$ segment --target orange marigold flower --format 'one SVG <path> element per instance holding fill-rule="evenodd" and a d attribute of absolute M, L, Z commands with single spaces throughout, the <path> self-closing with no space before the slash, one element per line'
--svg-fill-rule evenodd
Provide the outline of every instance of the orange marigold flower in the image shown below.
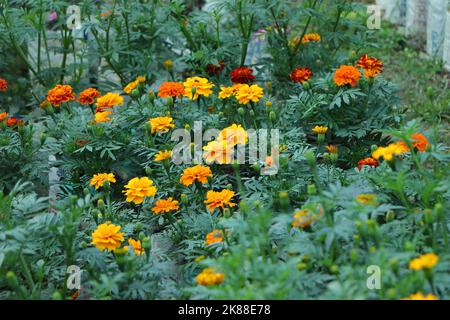
<path fill-rule="evenodd" d="M 96 111 L 99 112 L 105 111 L 105 109 L 112 109 L 116 106 L 123 105 L 124 101 L 124 99 L 120 94 L 114 93 L 108 93 L 98 98 L 96 103 L 97 109 Z"/>
<path fill-rule="evenodd" d="M 96 191 L 99 187 L 103 187 L 105 182 L 107 181 L 110 183 L 114 183 L 116 182 L 115 175 L 112 173 L 98 173 L 100 174 L 95 174 L 91 180 L 89 185 L 91 186 L 95 186 Z"/>
<path fill-rule="evenodd" d="M 154 160 L 157 161 L 163 161 L 171 158 L 172 154 L 172 151 L 170 150 L 163 150 L 165 151 L 160 151 L 155 155 Z"/>
<path fill-rule="evenodd" d="M 349 66 L 343 65 L 338 69 L 337 69 L 334 75 L 334 80 L 337 86 L 343 86 L 348 84 L 354 87 L 356 86 L 361 76 L 361 72 L 356 68 L 352 66 Z"/>
<path fill-rule="evenodd" d="M 192 185 L 195 181 L 197 181 L 202 184 L 207 183 L 209 177 L 212 177 L 212 173 L 210 168 L 206 166 L 198 165 L 191 167 L 185 169 L 181 177 L 180 176 L 180 181 L 183 185 L 188 186 Z"/>
<path fill-rule="evenodd" d="M 79 94 L 79 98 L 76 100 L 79 102 L 83 105 L 89 104 L 90 105 L 94 104 L 96 98 L 100 97 L 102 95 L 101 94 L 97 89 L 93 88 L 87 88 Z"/>
<path fill-rule="evenodd" d="M 175 211 L 179 209 L 179 202 L 171 197 L 170 197 L 166 199 L 161 199 L 156 201 L 154 207 L 151 209 L 154 214 L 168 213 L 171 211 Z"/>
<path fill-rule="evenodd" d="M 328 152 L 332 154 L 336 154 L 338 153 L 338 149 L 337 146 L 333 145 L 329 145 L 325 147 Z"/>
<path fill-rule="evenodd" d="M 96 112 L 95 115 L 95 122 L 98 123 L 108 122 L 112 120 L 109 117 L 113 112 L 109 110 L 105 110 L 107 111 L 100 112 Z"/>
<path fill-rule="evenodd" d="M 108 222 L 99 225 L 96 230 L 92 234 L 92 244 L 96 246 L 96 248 L 102 251 L 105 250 L 112 251 L 120 247 L 122 242 L 124 241 L 124 233 L 119 232 L 121 228 L 120 226 L 117 226 Z"/>
<path fill-rule="evenodd" d="M 70 101 L 75 100 L 75 95 L 71 86 L 69 85 L 62 85 L 58 84 L 52 89 L 48 91 L 47 98 L 48 101 L 55 106 L 59 106 L 61 103 Z"/>
<path fill-rule="evenodd" d="M 231 71 L 230 76 L 231 74 L 231 80 L 233 83 L 237 83 L 246 84 L 252 83 L 255 78 L 253 74 L 253 70 L 247 67 L 243 66 L 244 67 L 239 67 Z"/>
<path fill-rule="evenodd" d="M 7 112 L 3 112 L 1 113 L 0 114 L 0 121 L 2 121 L 6 119 L 9 115 Z"/>
<path fill-rule="evenodd" d="M 151 126 L 151 133 L 155 133 L 162 132 L 164 133 L 169 131 L 169 130 L 174 128 L 175 126 L 173 122 L 173 118 L 171 117 L 166 116 L 164 117 L 158 117 L 150 119 L 148 122 Z"/>
<path fill-rule="evenodd" d="M 429 142 L 427 138 L 427 137 L 420 133 L 414 133 L 411 137 L 413 141 L 413 146 L 419 150 L 421 152 L 425 152 L 428 146 L 429 146 Z"/>
<path fill-rule="evenodd" d="M 5 91 L 7 90 L 8 86 L 7 81 L 5 80 L 6 79 L 0 78 L 0 91 L 6 92 Z"/>
<path fill-rule="evenodd" d="M 224 189 L 218 192 L 211 190 L 207 192 L 206 198 L 207 198 L 204 202 L 211 213 L 213 212 L 215 208 L 219 208 L 219 207 L 223 209 L 226 207 L 224 206 L 234 207 L 236 204 L 232 202 L 231 201 L 235 194 L 235 192 L 227 189 Z"/>
<path fill-rule="evenodd" d="M 319 34 L 315 33 L 311 33 L 309 34 L 305 34 L 302 39 L 302 44 L 305 44 L 311 42 L 320 42 L 321 40 L 321 36 Z"/>
<path fill-rule="evenodd" d="M 196 281 L 198 285 L 207 286 L 219 285 L 223 282 L 224 276 L 222 273 L 217 273 L 211 268 L 206 268 L 196 277 Z"/>
<path fill-rule="evenodd" d="M 208 245 L 214 244 L 216 243 L 220 243 L 224 241 L 224 235 L 222 230 L 218 230 L 214 229 L 214 230 L 206 235 L 205 244 Z"/>
<path fill-rule="evenodd" d="M 131 238 L 129 238 L 128 241 L 129 245 L 133 250 L 136 256 L 137 255 L 141 255 L 145 253 L 144 249 L 142 248 L 141 241 L 139 240 L 135 240 Z"/>
<path fill-rule="evenodd" d="M 370 57 L 366 54 L 361 57 L 356 63 L 357 67 L 361 68 L 364 70 L 364 74 L 366 78 L 374 78 L 383 72 L 383 64 L 379 59 L 372 57 Z"/>
<path fill-rule="evenodd" d="M 375 168 L 379 166 L 379 162 L 375 159 L 371 157 L 369 157 L 364 159 L 363 159 L 358 162 L 358 170 L 361 171 L 363 166 L 368 166 L 375 167 Z"/>
<path fill-rule="evenodd" d="M 140 178 L 136 177 L 136 178 L 131 179 L 125 187 L 126 190 L 123 191 L 127 197 L 126 200 L 128 202 L 133 202 L 136 204 L 141 204 L 144 200 L 145 197 L 151 197 L 155 195 L 157 191 L 157 187 L 153 186 L 153 181 L 148 178 L 149 177 L 144 177 Z"/>
<path fill-rule="evenodd" d="M 180 97 L 184 95 L 185 89 L 183 83 L 179 82 L 163 82 L 160 86 L 158 90 L 158 96 L 162 98 L 175 97 Z"/>
<path fill-rule="evenodd" d="M 293 70 L 290 75 L 291 80 L 296 83 L 303 83 L 307 81 L 311 78 L 312 78 L 313 74 L 311 70 L 307 68 L 297 68 Z"/>

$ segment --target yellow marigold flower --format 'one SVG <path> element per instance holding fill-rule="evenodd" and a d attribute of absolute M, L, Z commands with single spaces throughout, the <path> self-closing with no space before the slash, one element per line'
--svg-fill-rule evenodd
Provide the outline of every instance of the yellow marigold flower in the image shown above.
<path fill-rule="evenodd" d="M 197 274 L 196 280 L 198 285 L 207 286 L 219 285 L 223 282 L 224 276 L 222 273 L 217 273 L 211 268 L 205 268 L 198 276 Z"/>
<path fill-rule="evenodd" d="M 200 77 L 189 77 L 191 78 L 187 78 L 185 82 L 183 83 L 185 87 L 185 91 L 184 96 L 185 96 L 192 100 L 197 100 L 199 96 L 203 96 L 207 97 L 213 93 L 212 89 L 215 85 L 209 82 L 208 79 Z"/>
<path fill-rule="evenodd" d="M 181 177 L 180 176 L 180 181 L 183 185 L 188 186 L 192 185 L 196 180 L 202 184 L 207 183 L 208 179 L 208 177 L 212 177 L 212 173 L 210 168 L 206 166 L 198 165 L 191 167 L 185 169 Z"/>
<path fill-rule="evenodd" d="M 432 294 L 429 294 L 425 295 L 421 292 L 416 292 L 418 293 L 412 294 L 407 298 L 403 298 L 400 300 L 438 300 L 440 299 L 436 296 Z"/>
<path fill-rule="evenodd" d="M 243 85 L 239 83 L 237 84 L 232 85 L 234 86 L 228 87 L 221 86 L 221 90 L 218 97 L 221 99 L 225 99 L 230 97 L 235 96 L 238 90 L 238 89 Z"/>
<path fill-rule="evenodd" d="M 242 84 L 237 88 L 236 98 L 240 104 L 247 104 L 251 101 L 253 102 L 257 102 L 263 97 L 264 93 L 263 89 L 259 86 L 255 84 L 250 86 L 247 84 Z"/>
<path fill-rule="evenodd" d="M 106 110 L 104 109 L 112 109 L 116 106 L 123 105 L 124 99 L 123 97 L 116 93 L 108 93 L 98 98 L 96 104 L 97 108 L 97 112 L 101 112 Z"/>
<path fill-rule="evenodd" d="M 129 94 L 135 89 L 139 86 L 140 82 L 136 80 L 132 82 L 127 85 L 123 90 L 126 94 Z"/>
<path fill-rule="evenodd" d="M 140 84 L 142 84 L 146 82 L 146 77 L 144 76 L 137 76 L 135 81 L 139 83 Z"/>
<path fill-rule="evenodd" d="M 214 230 L 206 235 L 205 244 L 208 245 L 214 244 L 216 243 L 220 243 L 224 241 L 224 235 L 222 230 L 218 230 L 214 229 Z"/>
<path fill-rule="evenodd" d="M 231 201 L 235 194 L 235 192 L 227 189 L 224 189 L 219 192 L 218 192 L 211 190 L 207 192 L 206 198 L 207 198 L 204 202 L 211 213 L 215 210 L 214 209 L 219 207 L 223 209 L 226 207 L 224 206 L 234 207 L 236 204 L 232 202 Z"/>
<path fill-rule="evenodd" d="M 95 115 L 95 122 L 98 123 L 102 123 L 111 121 L 110 117 L 109 117 L 113 112 L 109 110 L 101 112 L 96 112 Z"/>
<path fill-rule="evenodd" d="M 150 119 L 148 122 L 151 126 L 151 133 L 155 133 L 162 132 L 164 133 L 169 131 L 169 130 L 174 128 L 175 126 L 173 122 L 173 118 L 168 116 L 163 116 L 165 117 L 158 117 Z"/>
<path fill-rule="evenodd" d="M 393 143 L 389 145 L 386 147 L 380 147 L 372 153 L 372 157 L 376 159 L 377 160 L 383 156 L 384 160 L 388 161 L 392 160 L 395 155 L 401 155 L 409 151 L 409 150 L 405 143 L 400 141 L 399 142 Z"/>
<path fill-rule="evenodd" d="M 337 146 L 333 145 L 329 145 L 325 147 L 328 152 L 332 154 L 336 154 L 338 153 L 338 149 Z"/>
<path fill-rule="evenodd" d="M 103 187 L 104 183 L 107 181 L 110 183 L 114 183 L 116 182 L 115 175 L 112 173 L 98 173 L 100 174 L 95 174 L 91 180 L 90 181 L 90 186 L 95 186 L 95 189 L 97 189 L 101 187 Z"/>
<path fill-rule="evenodd" d="M 172 154 L 172 151 L 170 150 L 166 150 L 162 151 L 159 151 L 155 156 L 154 160 L 157 161 L 163 161 L 171 158 Z"/>
<path fill-rule="evenodd" d="M 310 227 L 311 223 L 317 219 L 315 216 L 313 216 L 309 210 L 304 209 L 299 211 L 294 214 L 292 223 L 291 223 L 293 227 L 298 228 L 305 229 Z"/>
<path fill-rule="evenodd" d="M 155 204 L 153 208 L 152 207 L 152 212 L 155 214 L 168 213 L 171 211 L 175 211 L 179 209 L 179 202 L 171 197 L 170 197 L 166 199 L 161 199 L 155 202 Z"/>
<path fill-rule="evenodd" d="M 120 226 L 117 226 L 108 222 L 99 225 L 96 230 L 92 234 L 92 244 L 96 246 L 96 248 L 102 251 L 105 250 L 112 251 L 120 247 L 122 242 L 124 241 L 124 233 L 119 232 L 121 228 Z"/>
<path fill-rule="evenodd" d="M 219 135 L 217 139 L 216 139 L 218 142 L 225 141 L 234 146 L 238 144 L 242 144 L 243 145 L 247 143 L 248 141 L 248 135 L 246 131 L 241 125 L 234 124 L 224 129 L 219 133 Z"/>
<path fill-rule="evenodd" d="M 128 242 L 130 246 L 134 251 L 135 254 L 138 255 L 144 254 L 145 252 L 141 245 L 141 241 L 139 240 L 135 240 L 129 237 Z"/>
<path fill-rule="evenodd" d="M 438 262 L 439 258 L 436 254 L 432 253 L 428 253 L 428 254 L 421 255 L 421 256 L 417 258 L 410 261 L 409 268 L 416 271 L 424 269 L 430 269 L 434 267 Z"/>
<path fill-rule="evenodd" d="M 302 39 L 302 44 L 308 43 L 311 42 L 320 42 L 321 40 L 321 36 L 319 34 L 315 33 L 311 33 L 309 34 L 305 34 Z"/>
<path fill-rule="evenodd" d="M 141 204 L 144 200 L 145 197 L 151 197 L 155 195 L 157 191 L 157 187 L 153 186 L 153 181 L 148 178 L 149 177 L 144 177 L 140 178 L 136 177 L 136 178 L 131 179 L 125 187 L 127 189 L 122 192 L 127 196 L 126 201 L 129 202 L 133 202 L 136 204 Z"/>
<path fill-rule="evenodd" d="M 366 205 L 372 205 L 376 203 L 375 201 L 376 197 L 374 194 L 359 194 L 356 199 L 358 203 Z"/>
<path fill-rule="evenodd" d="M 169 59 L 168 59 L 163 62 L 165 63 L 163 63 L 166 68 L 170 70 L 171 69 L 173 68 L 173 61 Z"/>
<path fill-rule="evenodd" d="M 208 164 L 215 162 L 219 164 L 230 164 L 234 156 L 234 145 L 225 140 L 219 141 L 215 140 L 208 143 L 207 146 L 203 147 L 204 152 L 203 157 Z"/>
<path fill-rule="evenodd" d="M 326 134 L 328 130 L 328 127 L 324 126 L 315 126 L 312 130 L 314 133 L 319 134 Z"/>
<path fill-rule="evenodd" d="M 60 106 L 61 103 L 70 101 L 75 100 L 75 95 L 71 86 L 69 85 L 62 85 L 58 84 L 52 89 L 48 91 L 47 100 L 48 101 L 53 105 L 57 107 Z"/>

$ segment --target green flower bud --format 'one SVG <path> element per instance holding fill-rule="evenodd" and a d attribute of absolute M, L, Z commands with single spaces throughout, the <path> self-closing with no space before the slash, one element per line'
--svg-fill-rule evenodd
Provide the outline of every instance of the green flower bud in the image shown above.
<path fill-rule="evenodd" d="M 301 271 L 302 270 L 303 270 L 307 269 L 308 265 L 305 263 L 301 262 L 297 264 L 297 269 Z"/>
<path fill-rule="evenodd" d="M 309 166 L 315 166 L 316 162 L 316 158 L 313 151 L 311 150 L 309 150 L 304 153 L 305 157 Z"/>
<path fill-rule="evenodd" d="M 180 198 L 182 203 L 185 205 L 189 204 L 188 203 L 188 199 L 186 194 L 181 194 Z"/>
<path fill-rule="evenodd" d="M 224 208 L 223 211 L 223 215 L 226 219 L 227 218 L 231 217 L 231 210 L 228 208 Z"/>
<path fill-rule="evenodd" d="M 276 120 L 276 113 L 274 111 L 270 111 L 269 114 L 269 120 L 273 122 L 277 121 Z"/>
<path fill-rule="evenodd" d="M 304 89 L 305 90 L 309 90 L 311 87 L 310 83 L 308 82 L 310 81 L 306 81 L 302 83 L 302 85 Z"/>
<path fill-rule="evenodd" d="M 389 288 L 386 292 L 388 299 L 392 300 L 396 300 L 397 298 L 397 292 L 395 288 Z"/>
<path fill-rule="evenodd" d="M 279 200 L 280 204 L 283 209 L 287 209 L 290 203 L 289 196 L 288 192 L 284 191 L 280 191 L 278 195 L 279 195 Z"/>
<path fill-rule="evenodd" d="M 152 168 L 148 167 L 145 167 L 145 172 L 147 176 L 151 176 L 152 174 Z"/>
<path fill-rule="evenodd" d="M 101 198 L 99 198 L 97 203 L 98 207 L 101 211 L 104 211 L 105 207 L 104 200 Z"/>
<path fill-rule="evenodd" d="M 59 291 L 55 291 L 52 295 L 52 299 L 55 300 L 62 300 L 63 298 L 60 292 Z"/>
<path fill-rule="evenodd" d="M 308 195 L 313 195 L 317 194 L 317 189 L 315 185 L 316 184 L 309 184 L 307 187 L 307 191 Z"/>
<path fill-rule="evenodd" d="M 415 245 L 410 241 L 406 241 L 404 244 L 404 249 L 407 251 L 415 251 Z"/>
<path fill-rule="evenodd" d="M 395 219 L 395 215 L 394 211 L 390 210 L 386 213 L 386 222 L 391 222 Z"/>
<path fill-rule="evenodd" d="M 339 272 L 339 267 L 336 265 L 332 265 L 330 268 L 330 273 L 334 274 L 338 274 Z"/>
<path fill-rule="evenodd" d="M 238 113 L 241 117 L 242 116 L 246 113 L 245 112 L 244 108 L 240 107 L 238 109 Z"/>
<path fill-rule="evenodd" d="M 167 99 L 166 97 L 166 105 L 170 107 L 171 106 L 173 106 L 174 102 L 172 97 L 168 97 Z"/>

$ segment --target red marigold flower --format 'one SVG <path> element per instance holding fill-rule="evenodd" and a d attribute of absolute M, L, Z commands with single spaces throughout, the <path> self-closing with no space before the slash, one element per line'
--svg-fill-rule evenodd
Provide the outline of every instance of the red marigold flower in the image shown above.
<path fill-rule="evenodd" d="M 8 127 L 11 127 L 15 125 L 19 125 L 23 124 L 23 120 L 19 120 L 14 116 L 12 116 L 6 120 L 6 123 Z"/>
<path fill-rule="evenodd" d="M 253 74 L 253 70 L 247 67 L 243 66 L 244 67 L 239 67 L 230 72 L 232 82 L 235 83 L 247 84 L 252 83 L 255 78 Z"/>
<path fill-rule="evenodd" d="M 220 61 L 219 64 L 207 64 L 206 67 L 206 72 L 210 75 L 215 75 L 221 72 L 225 68 L 225 64 L 224 61 Z"/>
<path fill-rule="evenodd" d="M 295 68 L 290 75 L 291 80 L 294 82 L 299 83 L 303 83 L 309 80 L 313 75 L 312 71 L 310 69 L 306 68 Z"/>
<path fill-rule="evenodd" d="M 358 170 L 361 171 L 363 166 L 368 166 L 375 167 L 375 168 L 379 166 L 379 164 L 377 160 L 371 157 L 369 157 L 364 159 L 363 159 L 358 162 Z"/>
<path fill-rule="evenodd" d="M 0 91 L 1 91 L 5 92 L 8 86 L 7 81 L 5 79 L 1 78 L 0 79 Z"/>
<path fill-rule="evenodd" d="M 413 146 L 416 148 L 421 152 L 425 152 L 429 144 L 427 137 L 420 133 L 414 133 L 411 137 L 413 141 Z"/>
<path fill-rule="evenodd" d="M 90 105 L 94 104 L 96 98 L 100 97 L 101 95 L 101 93 L 97 90 L 94 88 L 88 88 L 81 92 L 77 101 L 84 105 L 88 104 Z"/>
<path fill-rule="evenodd" d="M 366 78 L 375 78 L 375 77 L 383 72 L 383 65 L 382 61 L 376 58 L 372 57 L 370 57 L 366 54 L 361 57 L 357 62 L 357 67 L 361 68 L 364 70 L 364 74 Z"/>

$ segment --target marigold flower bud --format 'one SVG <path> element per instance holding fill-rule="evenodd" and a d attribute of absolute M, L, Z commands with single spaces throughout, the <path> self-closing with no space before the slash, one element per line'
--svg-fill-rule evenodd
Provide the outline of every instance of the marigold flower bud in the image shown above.
<path fill-rule="evenodd" d="M 395 218 L 395 213 L 391 210 L 389 210 L 386 214 L 386 222 L 392 222 Z"/>
<path fill-rule="evenodd" d="M 266 105 L 267 108 L 271 108 L 273 105 L 271 101 L 266 101 L 265 105 Z"/>
<path fill-rule="evenodd" d="M 181 194 L 180 198 L 182 203 L 186 205 L 188 204 L 188 199 L 186 195 L 187 194 Z"/>
<path fill-rule="evenodd" d="M 145 171 L 147 176 L 150 176 L 151 175 L 153 171 L 152 172 L 152 168 L 148 167 L 145 167 Z"/>
<path fill-rule="evenodd" d="M 332 265 L 330 268 L 330 273 L 334 274 L 338 274 L 339 272 L 339 266 L 335 265 Z"/>
<path fill-rule="evenodd" d="M 297 264 L 297 269 L 299 270 L 303 270 L 307 269 L 307 265 L 308 264 L 301 262 Z"/>
<path fill-rule="evenodd" d="M 274 111 L 270 111 L 269 116 L 269 120 L 273 122 L 276 121 L 276 113 Z"/>
<path fill-rule="evenodd" d="M 245 112 L 244 108 L 240 107 L 238 109 L 238 113 L 241 117 L 242 116 L 246 113 Z"/>
<path fill-rule="evenodd" d="M 308 195 L 315 195 L 317 193 L 317 189 L 315 185 L 316 184 L 309 184 L 307 187 L 307 191 Z"/>
<path fill-rule="evenodd" d="M 290 201 L 289 200 L 289 196 L 288 192 L 284 191 L 280 191 L 278 195 L 279 195 L 279 201 L 282 208 L 286 209 L 289 205 Z"/>
<path fill-rule="evenodd" d="M 316 162 L 316 158 L 313 151 L 311 150 L 309 150 L 304 153 L 306 154 L 304 154 L 307 161 L 308 165 L 313 166 L 314 166 Z"/>
<path fill-rule="evenodd" d="M 404 244 L 404 249 L 407 251 L 415 251 L 415 245 L 410 241 L 406 241 Z"/>
<path fill-rule="evenodd" d="M 60 292 L 59 291 L 55 291 L 52 295 L 52 299 L 55 300 L 62 300 L 63 298 Z"/>

